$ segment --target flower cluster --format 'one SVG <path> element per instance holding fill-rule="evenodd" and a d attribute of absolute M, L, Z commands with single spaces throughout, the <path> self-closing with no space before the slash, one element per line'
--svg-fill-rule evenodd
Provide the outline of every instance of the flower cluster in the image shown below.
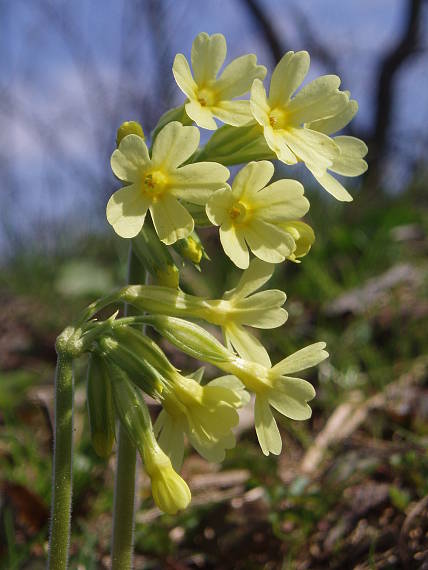
<path fill-rule="evenodd" d="M 176 55 L 172 71 L 178 86 L 186 97 L 182 105 L 163 114 L 148 143 L 140 125 L 133 121 L 125 123 L 118 130 L 117 147 L 111 158 L 112 171 L 122 184 L 107 203 L 107 219 L 119 237 L 131 239 L 131 252 L 153 277 L 154 284 L 131 284 L 88 308 L 83 343 L 90 347 L 91 361 L 88 376 L 88 405 L 93 445 L 99 455 L 108 456 L 114 444 L 116 416 L 140 452 L 151 482 L 154 500 L 161 510 L 172 514 L 190 503 L 190 489 L 178 473 L 183 462 L 186 439 L 207 461 L 223 461 L 226 451 L 236 444 L 234 429 L 239 422 L 238 408 L 248 404 L 253 393 L 255 430 L 264 455 L 281 453 L 282 441 L 273 411 L 293 420 L 307 420 L 311 415 L 310 401 L 316 396 L 313 385 L 294 374 L 320 363 L 328 356 L 323 341 L 311 344 L 273 365 L 268 352 L 257 335 L 257 329 L 274 329 L 287 321 L 286 294 L 278 289 L 259 290 L 269 281 L 278 265 L 288 260 L 299 264 L 316 240 L 313 230 L 303 219 L 310 205 L 300 181 L 280 176 L 272 161 L 278 160 L 287 165 L 303 163 L 322 187 L 339 201 L 349 201 L 353 198 L 334 175 L 354 177 L 365 172 L 367 147 L 360 139 L 338 133 L 353 119 L 359 107 L 347 91 L 340 90 L 340 79 L 334 75 L 321 76 L 301 87 L 309 70 L 310 57 L 306 51 L 286 53 L 272 72 L 268 93 L 263 84 L 267 71 L 254 54 L 242 55 L 221 69 L 226 58 L 226 42 L 222 34 L 198 34 L 191 49 L 191 67 L 183 54 Z M 218 227 L 219 239 L 225 254 L 242 272 L 236 286 L 221 297 L 212 299 L 183 292 L 180 288 L 180 266 L 177 257 L 199 269 L 202 260 L 208 258 L 197 232 L 199 227 Z M 219 368 L 225 375 L 205 383 L 202 369 L 184 375 L 172 364 L 157 343 L 141 330 L 141 325 L 152 327 L 165 339 L 190 356 Z M 124 302 L 134 307 L 133 317 L 117 318 L 116 314 L 104 323 L 91 319 L 97 311 L 111 302 Z M 152 396 L 162 408 L 153 426 L 141 392 Z M 222 330 L 224 344 L 195 321 L 203 321 Z M 200 128 L 211 131 L 209 140 L 200 147 Z M 242 165 L 232 181 L 227 166 Z"/>

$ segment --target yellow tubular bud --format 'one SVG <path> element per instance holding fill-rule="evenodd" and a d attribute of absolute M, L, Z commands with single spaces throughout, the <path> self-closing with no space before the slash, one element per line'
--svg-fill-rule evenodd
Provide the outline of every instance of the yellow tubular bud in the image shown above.
<path fill-rule="evenodd" d="M 139 122 L 133 121 L 125 121 L 120 126 L 117 131 L 116 139 L 116 143 L 117 147 L 118 147 L 123 138 L 130 134 L 135 134 L 143 139 L 145 138 L 144 133 L 142 127 Z"/>
<path fill-rule="evenodd" d="M 139 451 L 148 475 L 151 480 L 153 498 L 159 509 L 168 514 L 174 514 L 178 511 L 187 507 L 191 499 L 191 493 L 186 483 L 173 468 L 170 460 L 160 447 L 155 438 L 149 412 L 140 392 L 133 386 L 126 374 L 114 365 L 110 369 L 114 402 L 119 418 L 127 433 Z"/>
<path fill-rule="evenodd" d="M 87 377 L 87 402 L 90 428 L 92 444 L 96 453 L 101 457 L 107 458 L 111 453 L 115 437 L 115 418 L 110 381 L 102 359 L 96 354 L 90 354 Z"/>

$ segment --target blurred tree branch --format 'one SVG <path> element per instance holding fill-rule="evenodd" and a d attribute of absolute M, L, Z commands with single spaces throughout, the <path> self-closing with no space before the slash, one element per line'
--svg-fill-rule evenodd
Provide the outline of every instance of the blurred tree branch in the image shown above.
<path fill-rule="evenodd" d="M 426 0 L 407 0 L 405 17 L 403 18 L 405 22 L 401 36 L 396 43 L 380 62 L 378 75 L 379 79 L 376 87 L 374 121 L 373 130 L 370 137 L 369 144 L 370 153 L 369 158 L 370 170 L 369 168 L 371 182 L 378 183 L 381 163 L 387 151 L 388 145 L 388 133 L 394 109 L 396 90 L 396 77 L 403 64 L 413 55 L 421 50 L 422 7 Z"/>

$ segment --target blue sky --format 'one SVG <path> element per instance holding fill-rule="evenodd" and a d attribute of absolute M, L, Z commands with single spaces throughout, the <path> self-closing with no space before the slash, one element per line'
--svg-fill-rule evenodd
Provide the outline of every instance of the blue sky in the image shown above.
<path fill-rule="evenodd" d="M 4 170 L 2 190 L 3 208 L 3 239 L 0 232 L 0 246 L 8 231 L 30 235 L 32 228 L 48 227 L 51 221 L 75 219 L 76 212 L 82 231 L 103 225 L 103 201 L 115 183 L 109 172 L 108 156 L 113 147 L 115 127 L 124 119 L 136 118 L 145 124 L 145 104 L 159 104 L 153 112 L 164 113 L 162 99 L 165 93 L 173 93 L 172 103 L 178 104 L 182 101 L 181 93 L 174 85 L 170 68 L 175 52 L 190 53 L 192 39 L 200 31 L 225 33 L 230 57 L 254 51 L 261 62 L 271 68 L 271 57 L 253 20 L 249 17 L 240 0 L 162 0 L 163 10 L 155 14 L 155 20 L 160 22 L 161 29 L 158 33 L 145 12 L 135 14 L 131 9 L 135 2 L 129 0 L 87 1 L 81 0 L 22 0 L 18 2 L 2 0 L 3 32 L 0 39 L 3 56 L 0 78 L 0 114 L 5 142 L 2 146 L 0 164 Z M 264 0 L 265 11 L 284 41 L 284 45 L 295 50 L 307 48 L 296 25 L 295 6 L 305 14 L 315 36 L 336 55 L 343 86 L 359 101 L 360 111 L 355 122 L 360 126 L 368 129 L 372 120 L 373 87 L 379 58 L 396 39 L 402 25 L 404 0 Z M 399 145 L 396 153 L 415 152 L 412 135 L 428 121 L 428 94 L 427 53 L 416 56 L 398 77 L 397 103 L 392 128 Z M 309 78 L 331 71 L 313 61 Z M 391 160 L 391 171 L 399 181 L 399 161 Z M 128 62 L 128 73 L 121 71 L 124 60 Z M 156 71 L 159 62 L 163 68 L 160 76 Z"/>

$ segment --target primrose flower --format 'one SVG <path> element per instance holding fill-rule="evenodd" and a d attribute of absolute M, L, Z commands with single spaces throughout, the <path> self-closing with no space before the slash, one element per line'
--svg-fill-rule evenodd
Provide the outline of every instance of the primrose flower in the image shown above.
<path fill-rule="evenodd" d="M 184 448 L 184 434 L 188 436 L 189 441 L 199 454 L 210 461 L 218 462 L 223 460 L 225 456 L 225 450 L 234 447 L 235 439 L 231 429 L 239 423 L 239 417 L 236 410 L 242 405 L 242 394 L 230 385 L 224 385 L 220 382 L 207 384 L 202 386 L 193 378 L 182 376 L 177 372 L 168 384 L 162 395 L 163 410 L 159 415 L 154 429 L 159 436 L 159 443 L 164 451 L 168 454 L 175 468 L 179 469 L 183 460 Z"/>
<path fill-rule="evenodd" d="M 224 251 L 239 268 L 246 269 L 249 264 L 249 247 L 255 256 L 269 263 L 279 263 L 285 260 L 294 250 L 296 246 L 292 235 L 281 228 L 280 224 L 302 216 L 309 210 L 309 203 L 303 194 L 303 186 L 295 180 L 279 180 L 267 186 L 274 173 L 273 164 L 267 161 L 251 162 L 238 172 L 231 187 L 219 190 L 212 195 L 206 206 L 207 215 L 211 222 L 220 227 L 220 238 Z"/>
<path fill-rule="evenodd" d="M 248 390 L 255 393 L 255 426 L 258 439 L 262 450 L 265 455 L 272 453 L 278 455 L 282 448 L 282 442 L 276 422 L 272 413 L 271 406 L 283 415 L 294 420 L 305 420 L 311 417 L 311 409 L 307 402 L 315 398 L 315 391 L 312 385 L 305 380 L 288 375 L 316 365 L 329 356 L 325 349 L 325 343 L 319 342 L 304 348 L 284 359 L 272 367 L 238 358 L 224 368 L 239 378 Z"/>
<path fill-rule="evenodd" d="M 327 75 L 319 77 L 305 86 L 293 97 L 294 93 L 303 81 L 309 69 L 310 58 L 306 51 L 294 52 L 290 51 L 284 55 L 276 67 L 272 75 L 268 98 L 261 80 L 255 79 L 251 91 L 251 111 L 257 122 L 262 126 L 265 139 L 268 145 L 283 163 L 292 164 L 302 161 L 322 185 L 339 200 L 349 200 L 350 196 L 347 192 L 343 193 L 331 181 L 326 172 L 327 170 L 353 172 L 345 155 L 350 152 L 354 157 L 363 152 L 363 146 L 349 150 L 349 144 L 331 138 L 327 135 L 336 130 L 336 124 L 340 126 L 341 117 L 349 116 L 354 104 L 349 107 L 349 92 L 339 91 L 340 79 L 334 75 Z M 346 165 L 341 165 L 344 158 Z"/>
<path fill-rule="evenodd" d="M 305 256 L 310 250 L 315 240 L 315 235 L 313 229 L 306 223 L 299 221 L 289 221 L 291 222 L 286 222 L 280 225 L 283 229 L 292 235 L 296 245 L 296 249 L 287 258 L 295 263 L 300 263 L 300 258 Z"/>
<path fill-rule="evenodd" d="M 199 130 L 192 126 L 185 126 L 175 121 L 166 125 L 159 133 L 154 143 L 151 156 L 143 139 L 139 135 L 131 134 L 124 138 L 111 156 L 111 164 L 114 175 L 127 184 L 111 196 L 107 205 L 107 218 L 117 234 L 125 238 L 135 237 L 143 226 L 147 211 L 150 210 L 153 223 L 160 240 L 168 245 L 188 236 L 193 231 L 194 223 L 193 218 L 177 198 L 181 198 L 191 203 L 204 205 L 214 191 L 225 187 L 230 172 L 223 166 L 213 162 L 203 162 L 181 166 L 197 149 L 200 137 Z"/>
<path fill-rule="evenodd" d="M 194 40 L 191 51 L 192 75 L 188 62 L 183 54 L 176 54 L 173 66 L 173 73 L 178 86 L 188 98 L 185 108 L 187 114 L 198 126 L 215 131 L 217 127 L 214 117 L 228 124 L 235 126 L 241 126 L 252 120 L 249 101 L 233 99 L 246 93 L 256 78 L 263 79 L 266 74 L 266 67 L 257 64 L 257 58 L 253 53 L 239 57 L 226 66 L 219 78 L 216 77 L 225 60 L 227 50 L 225 37 L 221 34 L 210 35 L 201 32 Z"/>
<path fill-rule="evenodd" d="M 364 173 L 368 167 L 367 163 L 364 159 L 368 151 L 367 145 L 361 140 L 355 137 L 347 136 L 337 136 L 332 138 L 340 150 L 340 155 L 334 160 L 332 165 L 321 175 L 315 172 L 312 173 L 319 183 L 331 194 L 337 199 L 343 201 L 352 201 L 352 197 L 338 180 L 331 175 L 328 171 L 344 176 L 351 177 L 355 177 Z M 306 125 L 311 129 L 329 135 L 342 129 L 352 120 L 358 110 L 358 103 L 354 100 L 349 100 L 347 106 L 339 113 L 331 118 L 314 121 Z"/>

